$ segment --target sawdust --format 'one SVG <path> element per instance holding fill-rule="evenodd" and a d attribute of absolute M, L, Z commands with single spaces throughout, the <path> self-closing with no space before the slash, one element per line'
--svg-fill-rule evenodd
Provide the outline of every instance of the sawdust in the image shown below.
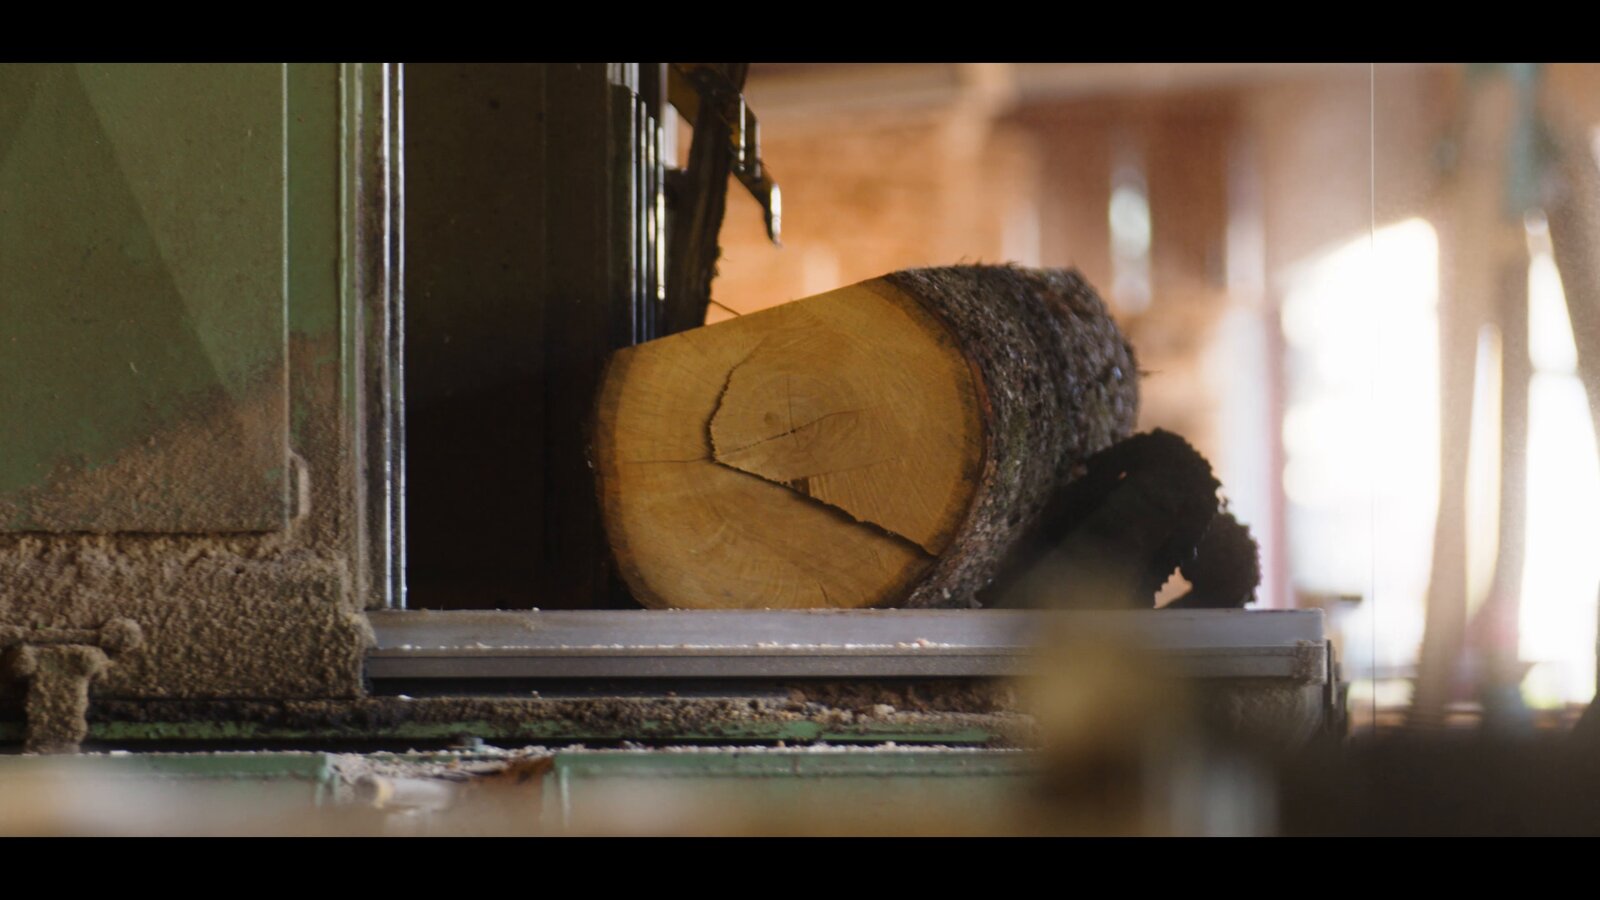
<path fill-rule="evenodd" d="M 811 723 L 832 739 L 868 739 L 896 729 L 919 733 L 981 733 L 989 736 L 989 745 L 1024 747 L 1032 734 L 1032 719 L 1015 712 L 982 713 L 838 708 L 791 694 L 787 697 L 673 698 L 600 697 L 579 699 L 550 699 L 506 696 L 413 698 L 371 697 L 359 700 L 213 701 L 97 701 L 88 714 L 91 722 L 134 723 L 153 726 L 170 722 L 228 722 L 283 734 L 301 734 L 324 739 L 382 740 L 386 734 L 429 732 L 445 740 L 452 734 L 465 736 L 480 728 L 496 740 L 596 740 L 667 741 L 688 739 L 736 742 L 761 739 L 762 733 L 777 735 L 788 727 Z M 803 729 L 788 728 L 794 740 L 804 740 Z"/>
<path fill-rule="evenodd" d="M 94 697 L 353 697 L 361 695 L 363 651 L 372 641 L 350 573 L 356 536 L 349 510 L 354 510 L 350 450 L 342 434 L 337 340 L 292 336 L 290 343 L 290 398 L 296 415 L 290 444 L 309 474 L 310 507 L 280 531 L 234 535 L 40 533 L 0 534 L 0 624 L 37 628 L 97 628 L 114 617 L 136 621 L 146 640 L 140 648 L 118 657 L 91 686 Z M 134 484 L 138 498 L 170 476 L 175 465 L 208 457 L 214 420 L 203 417 L 153 438 L 158 454 L 139 447 L 107 470 L 117 478 L 79 478 L 56 495 L 60 512 L 117 503 Z M 185 496 L 184 505 L 234 502 L 226 495 Z"/>
<path fill-rule="evenodd" d="M 118 658 L 95 684 L 96 696 L 356 696 L 359 692 L 363 649 L 369 635 L 363 615 L 346 606 L 350 592 L 340 564 L 302 551 L 238 552 L 203 541 L 144 536 L 83 536 L 67 541 L 24 535 L 0 542 L 0 621 L 40 628 L 94 628 L 113 616 L 137 621 L 146 638 L 144 645 Z"/>
<path fill-rule="evenodd" d="M 331 767 L 335 780 L 335 796 L 342 800 L 358 796 L 365 792 L 374 779 L 432 779 L 460 784 L 489 782 L 501 780 L 523 783 L 543 776 L 553 765 L 554 752 L 544 747 L 529 747 L 506 749 L 485 747 L 473 751 L 422 755 L 338 754 L 333 756 Z"/>
<path fill-rule="evenodd" d="M 787 685 L 791 698 L 801 702 L 808 702 L 880 716 L 897 712 L 990 714 L 1015 711 L 1017 703 L 1016 691 L 1011 681 L 982 680 L 918 681 L 908 682 L 870 681 L 820 682 Z"/>
<path fill-rule="evenodd" d="M 98 648 L 79 644 L 15 648 L 6 655 L 13 675 L 29 680 L 34 689 L 29 691 L 26 706 L 28 725 L 25 749 L 30 752 L 50 753 L 75 752 L 87 734 L 86 712 L 89 702 L 88 686 L 92 678 L 104 669 L 108 657 Z"/>
<path fill-rule="evenodd" d="M 165 412 L 166 423 L 155 426 L 148 435 L 125 446 L 113 459 L 93 464 L 79 457 L 62 458 L 40 483 L 0 498 L 0 520 L 15 532 L 243 532 L 282 527 L 289 471 L 283 443 L 274 441 L 288 423 L 283 367 L 275 366 L 251 380 L 252 388 L 239 393 L 217 386 Z"/>
<path fill-rule="evenodd" d="M 1303 746 L 1323 725 L 1326 716 L 1322 696 L 1322 686 L 1282 679 L 1249 679 L 1241 678 L 1213 684 L 1198 680 L 1192 688 L 1192 696 L 1200 715 L 1217 733 L 1258 742 L 1265 747 L 1288 748 Z"/>

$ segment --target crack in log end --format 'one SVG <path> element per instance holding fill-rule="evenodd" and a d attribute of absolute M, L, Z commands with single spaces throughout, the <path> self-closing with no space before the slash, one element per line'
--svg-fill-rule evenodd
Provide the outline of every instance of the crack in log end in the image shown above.
<path fill-rule="evenodd" d="M 853 525 L 867 528 L 882 536 L 903 544 L 920 556 L 932 559 L 938 558 L 938 553 L 907 537 L 872 521 L 858 518 L 842 507 L 821 500 L 809 494 L 811 478 L 798 479 L 793 483 L 776 482 L 712 458 L 711 463 L 742 475 L 786 488 L 804 496 L 819 509 Z"/>
<path fill-rule="evenodd" d="M 821 593 L 826 606 L 830 607 L 837 608 L 838 604 L 834 602 L 828 592 L 825 584 L 819 580 L 816 583 L 818 589 Z"/>
<path fill-rule="evenodd" d="M 653 608 L 847 608 L 895 605 L 930 566 L 931 558 L 913 543 L 857 522 L 791 488 L 719 463 L 712 454 L 717 438 L 725 448 L 768 436 L 786 425 L 782 375 L 793 374 L 795 426 L 829 411 L 866 405 L 877 398 L 835 399 L 827 406 L 813 406 L 813 378 L 834 376 L 828 365 L 784 366 L 771 373 L 763 359 L 805 337 L 813 316 L 802 307 L 769 310 L 621 351 L 613 357 L 596 411 L 596 480 L 609 542 L 621 576 L 639 604 Z M 770 404 L 749 405 L 737 397 L 742 381 L 766 383 L 776 374 Z M 737 434 L 711 428 L 712 419 L 732 406 L 752 414 Z M 810 476 L 809 492 L 820 493 L 819 480 L 803 469 L 808 464 L 801 453 L 799 468 L 784 474 L 782 481 Z M 842 416 L 821 425 L 828 433 L 850 417 Z M 793 439 L 784 439 L 765 449 L 787 448 Z M 827 598 L 813 586 L 818 579 L 826 585 Z"/>
<path fill-rule="evenodd" d="M 730 370 L 717 397 L 710 431 L 713 460 L 847 513 L 854 521 L 879 527 L 936 556 L 946 548 L 977 487 L 983 456 L 983 424 L 976 400 L 975 374 L 939 323 L 907 312 L 911 300 L 885 298 L 857 286 L 806 301 L 766 336 L 764 348 L 744 353 Z"/>
<path fill-rule="evenodd" d="M 777 481 L 717 459 L 711 459 L 712 463 L 748 476 L 782 486 L 799 494 L 820 507 L 835 513 L 847 519 L 853 524 L 868 527 L 883 535 L 905 543 L 915 548 L 919 554 L 935 559 L 939 554 L 939 550 L 932 548 L 884 526 L 880 523 L 854 515 L 851 511 L 837 504 L 827 502 L 812 494 L 812 479 L 820 476 L 808 476 L 788 481 Z"/>
<path fill-rule="evenodd" d="M 704 423 L 704 431 L 712 462 L 720 453 L 716 442 L 714 425 L 726 399 L 736 373 L 761 351 L 770 339 L 770 335 L 759 339 L 752 348 L 729 368 Z M 705 356 L 705 351 L 689 340 L 688 344 Z"/>
<path fill-rule="evenodd" d="M 725 459 L 753 448 L 816 428 L 823 422 L 838 416 L 856 414 L 869 411 L 878 405 L 830 412 L 802 424 L 770 436 L 732 448 L 715 450 L 719 458 Z M 812 474 L 827 474 L 822 472 Z"/>

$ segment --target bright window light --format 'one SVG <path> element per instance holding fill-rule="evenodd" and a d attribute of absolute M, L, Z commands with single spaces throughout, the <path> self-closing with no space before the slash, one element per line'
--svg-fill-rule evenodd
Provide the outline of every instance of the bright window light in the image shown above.
<path fill-rule="evenodd" d="M 1281 313 L 1287 346 L 1288 402 L 1283 425 L 1290 567 L 1297 590 L 1369 596 L 1347 621 L 1346 668 L 1353 673 L 1413 664 L 1420 644 L 1438 490 L 1438 247 L 1433 227 L 1414 218 L 1357 238 L 1303 265 L 1292 277 Z M 1374 449 L 1383 455 L 1374 465 Z"/>

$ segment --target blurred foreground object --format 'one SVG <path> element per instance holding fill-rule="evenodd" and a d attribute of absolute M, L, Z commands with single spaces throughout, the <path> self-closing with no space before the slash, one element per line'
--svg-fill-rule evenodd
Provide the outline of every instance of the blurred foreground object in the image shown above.
<path fill-rule="evenodd" d="M 1517 626 L 1525 542 L 1525 454 L 1528 437 L 1528 386 L 1532 374 L 1528 346 L 1528 258 L 1525 218 L 1536 200 L 1529 186 L 1535 181 L 1533 87 L 1538 77 L 1536 66 L 1468 66 L 1466 93 L 1438 199 L 1444 249 L 1439 312 L 1440 356 L 1441 490 L 1427 600 L 1426 621 L 1408 724 L 1425 727 L 1442 726 L 1449 703 L 1457 697 L 1464 654 L 1471 642 L 1487 657 L 1481 694 L 1490 708 L 1518 708 Z M 1469 592 L 1462 560 L 1467 556 L 1467 448 L 1471 443 L 1477 346 L 1482 332 L 1491 327 L 1501 334 L 1498 380 L 1501 384 L 1499 473 L 1503 494 L 1498 513 L 1494 585 L 1478 613 L 1480 637 L 1470 641 Z"/>
<path fill-rule="evenodd" d="M 1600 831 L 1600 759 L 1589 749 L 1576 747 L 1551 732 L 1531 732 L 1514 736 L 1485 730 L 1397 731 L 1375 739 L 1353 741 L 1348 746 L 1316 746 L 1287 760 L 1281 769 L 1279 826 L 1282 834 L 1292 836 L 1595 836 Z"/>
<path fill-rule="evenodd" d="M 1263 835 L 1273 831 L 1273 775 L 1265 757 L 1249 748 L 1249 732 L 1281 728 L 1266 721 L 1287 718 L 1288 708 L 1269 703 L 1253 714 L 1262 721 L 1246 723 L 1218 712 L 1250 701 L 1231 691 L 1205 691 L 1195 682 L 1180 678 L 1158 657 L 1112 631 L 1056 628 L 1047 635 L 1022 688 L 1024 705 L 1036 717 L 1042 768 L 1037 803 L 1027 810 L 1031 829 L 1046 833 L 1140 835 Z"/>
<path fill-rule="evenodd" d="M 1255 833 L 1263 820 L 1240 815 L 1244 781 L 1217 779 L 1223 769 L 1175 745 L 1131 765 L 1141 780 L 1130 793 L 1122 781 L 1084 792 L 1069 787 L 1102 757 L 1081 754 L 1078 744 L 1058 754 L 949 747 L 902 747 L 891 743 L 862 746 L 736 746 L 546 750 L 542 748 L 394 754 L 258 753 L 127 754 L 0 759 L 0 836 L 549 835 L 947 835 Z M 1085 725 L 1113 729 L 1099 745 L 1116 754 L 1138 745 L 1117 742 L 1131 732 L 1117 721 L 1095 719 Z"/>

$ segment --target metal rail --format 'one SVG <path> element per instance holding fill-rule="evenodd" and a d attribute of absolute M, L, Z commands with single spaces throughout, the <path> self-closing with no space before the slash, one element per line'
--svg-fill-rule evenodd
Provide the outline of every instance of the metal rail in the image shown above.
<path fill-rule="evenodd" d="M 1322 611 L 1234 611 L 1043 612 L 992 610 L 642 611 L 435 611 L 375 612 L 368 614 L 377 640 L 366 661 L 371 679 L 655 678 L 940 677 L 1010 676 L 1023 671 L 1042 634 L 1057 627 L 1085 637 L 1103 636 L 1147 649 L 1190 677 L 1291 679 L 1308 685 L 1327 682 L 1327 652 Z"/>

